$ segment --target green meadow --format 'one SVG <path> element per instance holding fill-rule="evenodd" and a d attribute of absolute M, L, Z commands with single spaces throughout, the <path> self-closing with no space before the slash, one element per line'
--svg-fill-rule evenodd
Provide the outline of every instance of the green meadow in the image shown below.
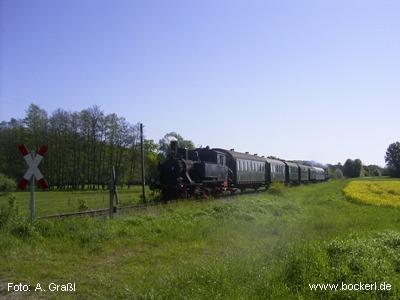
<path fill-rule="evenodd" d="M 25 218 L 3 209 L 0 221 L 0 290 L 0 296 L 19 296 L 15 293 L 10 295 L 6 290 L 6 282 L 26 283 L 35 286 L 37 282 L 44 286 L 52 282 L 58 283 L 75 282 L 77 292 L 32 292 L 23 295 L 36 298 L 128 299 L 400 299 L 400 208 L 382 207 L 355 203 L 346 199 L 342 191 L 349 181 L 339 180 L 324 183 L 285 188 L 275 188 L 272 192 L 260 192 L 215 200 L 178 202 L 155 207 L 112 220 L 103 219 L 79 218 L 59 220 L 38 220 L 33 224 L 26 222 Z M 385 282 L 391 285 L 391 291 L 346 291 L 310 290 L 310 284 L 342 284 Z"/>
<path fill-rule="evenodd" d="M 58 191 L 43 191 L 39 190 L 35 191 L 36 215 L 40 217 L 43 216 L 87 210 L 101 209 L 109 207 L 109 191 L 106 189 L 99 189 L 97 190 Z M 133 186 L 129 188 L 118 189 L 119 204 L 122 206 L 127 205 L 137 204 L 141 202 L 141 186 Z M 30 195 L 29 191 L 19 191 L 11 194 L 17 207 L 21 214 L 25 215 L 29 215 L 29 201 Z M 0 207 L 4 207 L 9 201 L 11 195 L 0 194 Z M 146 192 L 150 201 L 152 198 L 152 193 L 146 186 Z"/>

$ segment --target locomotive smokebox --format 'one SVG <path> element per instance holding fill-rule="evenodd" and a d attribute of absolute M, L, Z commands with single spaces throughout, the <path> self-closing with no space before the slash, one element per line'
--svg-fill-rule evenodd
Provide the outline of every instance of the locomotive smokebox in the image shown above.
<path fill-rule="evenodd" d="M 184 160 L 188 160 L 188 150 L 185 148 L 178 148 L 177 153 L 178 153 L 178 157 L 184 159 Z"/>
<path fill-rule="evenodd" d="M 176 140 L 174 140 L 170 142 L 171 155 L 174 157 L 178 156 L 177 155 L 178 148 L 178 144 Z"/>

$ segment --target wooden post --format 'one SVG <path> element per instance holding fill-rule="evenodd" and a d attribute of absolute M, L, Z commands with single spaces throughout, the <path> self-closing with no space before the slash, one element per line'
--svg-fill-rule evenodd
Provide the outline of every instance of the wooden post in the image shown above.
<path fill-rule="evenodd" d="M 114 199 L 113 184 L 112 180 L 110 180 L 110 184 L 109 199 L 109 218 L 112 219 L 113 219 L 113 215 L 114 209 L 113 205 L 114 203 Z"/>
<path fill-rule="evenodd" d="M 109 198 L 110 196 L 109 203 L 109 216 L 111 220 L 113 217 L 113 215 L 116 211 L 116 207 L 114 207 L 114 204 L 118 204 L 118 197 L 116 179 L 115 168 L 113 165 L 112 170 L 110 184 L 109 190 L 110 188 Z"/>
<path fill-rule="evenodd" d="M 144 151 L 143 132 L 143 125 L 144 124 L 140 123 L 140 133 L 141 151 L 141 168 L 142 186 L 142 199 L 144 203 L 146 203 L 145 190 L 145 179 L 144 160 Z"/>
<path fill-rule="evenodd" d="M 115 168 L 113 165 L 112 170 L 112 174 L 114 187 L 113 192 L 114 190 L 115 204 L 117 204 L 119 203 L 119 201 L 117 187 L 116 177 Z"/>

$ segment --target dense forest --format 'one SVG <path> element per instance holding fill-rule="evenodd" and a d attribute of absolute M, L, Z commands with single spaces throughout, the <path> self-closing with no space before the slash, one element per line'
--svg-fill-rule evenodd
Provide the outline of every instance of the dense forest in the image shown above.
<path fill-rule="evenodd" d="M 21 178 L 27 167 L 17 148 L 18 144 L 26 144 L 30 150 L 38 150 L 40 146 L 44 144 L 48 145 L 48 152 L 40 166 L 51 188 L 62 189 L 68 189 L 87 188 L 94 189 L 106 187 L 110 179 L 111 168 L 115 165 L 118 183 L 130 185 L 140 181 L 140 136 L 139 123 L 131 124 L 126 119 L 115 114 L 105 114 L 100 108 L 96 106 L 77 112 L 71 112 L 59 109 L 49 115 L 46 111 L 35 104 L 31 104 L 27 110 L 25 118 L 0 122 L 0 172 L 16 180 Z M 145 139 L 144 143 L 145 155 L 146 177 L 153 176 L 162 153 L 158 152 L 159 145 L 152 140 Z"/>

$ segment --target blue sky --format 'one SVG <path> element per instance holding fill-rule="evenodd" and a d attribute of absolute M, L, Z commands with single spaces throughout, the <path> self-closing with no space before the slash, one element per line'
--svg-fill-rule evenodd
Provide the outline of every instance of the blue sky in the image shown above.
<path fill-rule="evenodd" d="M 360 158 L 364 163 L 384 165 L 384 154 L 389 144 L 400 139 L 399 123 L 400 99 L 400 1 L 216 1 L 188 1 L 60 0 L 56 1 L 34 0 L 0 0 L 0 120 L 23 117 L 29 104 L 33 102 L 50 112 L 58 108 L 76 111 L 97 104 L 107 113 L 115 112 L 133 123 L 140 121 L 145 124 L 147 137 L 157 140 L 170 131 L 175 131 L 199 145 L 228 148 L 291 159 L 312 159 L 325 163 L 343 162 L 347 158 Z"/>

